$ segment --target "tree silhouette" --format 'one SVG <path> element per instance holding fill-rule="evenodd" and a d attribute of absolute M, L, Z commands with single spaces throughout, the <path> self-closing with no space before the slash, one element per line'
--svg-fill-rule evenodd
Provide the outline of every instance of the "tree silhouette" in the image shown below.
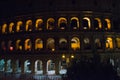
<path fill-rule="evenodd" d="M 118 78 L 117 73 L 113 66 L 108 62 L 110 61 L 101 62 L 100 63 L 98 59 L 98 62 L 94 61 L 96 58 L 96 56 L 94 60 L 94 58 L 88 59 L 84 57 L 85 58 L 79 59 L 75 59 L 73 60 L 71 65 L 67 70 L 67 78 L 70 80 L 119 80 L 119 76 Z"/>

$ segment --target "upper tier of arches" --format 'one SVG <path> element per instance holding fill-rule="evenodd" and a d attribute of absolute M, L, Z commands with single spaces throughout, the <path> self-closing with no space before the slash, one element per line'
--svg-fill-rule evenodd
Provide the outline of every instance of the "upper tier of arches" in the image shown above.
<path fill-rule="evenodd" d="M 80 18 L 80 17 L 73 16 L 75 17 L 65 18 L 67 17 L 60 17 L 56 19 L 57 18 L 52 17 L 46 18 L 48 19 L 38 18 L 34 20 L 35 19 L 29 19 L 22 21 L 24 20 L 20 20 L 13 22 L 15 21 L 12 21 L 8 23 L 2 23 L 0 27 L 1 34 L 13 33 L 18 32 L 16 33 L 21 32 L 25 32 L 38 31 L 42 31 L 46 30 L 50 31 L 54 31 L 58 30 L 63 31 L 61 30 L 66 31 L 72 30 L 70 31 L 77 30 L 96 30 L 94 31 L 103 30 L 107 31 L 111 30 L 112 26 L 112 22 L 110 18 L 106 18 L 92 17 L 93 18 L 86 16 Z"/>

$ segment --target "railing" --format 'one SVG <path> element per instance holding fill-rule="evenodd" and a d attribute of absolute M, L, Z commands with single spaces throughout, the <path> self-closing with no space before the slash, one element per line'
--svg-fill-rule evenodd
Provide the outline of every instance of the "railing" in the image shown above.
<path fill-rule="evenodd" d="M 0 73 L 0 80 L 62 80 L 62 77 L 59 75 L 39 75 L 25 74 L 19 74 L 5 73 Z"/>

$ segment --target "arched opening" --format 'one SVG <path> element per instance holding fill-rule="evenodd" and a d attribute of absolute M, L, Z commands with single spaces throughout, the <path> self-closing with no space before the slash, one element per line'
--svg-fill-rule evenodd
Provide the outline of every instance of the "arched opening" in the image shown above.
<path fill-rule="evenodd" d="M 25 50 L 31 51 L 32 47 L 32 43 L 30 39 L 26 39 L 25 42 Z"/>
<path fill-rule="evenodd" d="M 43 20 L 41 19 L 37 19 L 36 22 L 36 30 L 43 30 Z"/>
<path fill-rule="evenodd" d="M 5 69 L 5 61 L 6 60 L 2 59 L 0 61 L 0 71 L 4 71 Z"/>
<path fill-rule="evenodd" d="M 120 49 L 120 38 L 116 38 L 116 48 Z"/>
<path fill-rule="evenodd" d="M 59 62 L 59 74 L 61 74 L 62 75 L 67 73 L 67 65 L 66 60 L 63 60 Z"/>
<path fill-rule="evenodd" d="M 91 49 L 90 40 L 89 38 L 84 38 L 84 49 L 88 50 Z"/>
<path fill-rule="evenodd" d="M 14 50 L 14 46 L 13 41 L 9 40 L 11 41 L 8 41 L 8 49 L 9 51 L 13 51 Z"/>
<path fill-rule="evenodd" d="M 54 18 L 49 18 L 47 21 L 47 30 L 53 30 L 55 27 L 55 22 Z"/>
<path fill-rule="evenodd" d="M 102 43 L 100 39 L 98 38 L 96 38 L 95 41 L 95 48 L 98 49 L 102 49 Z"/>
<path fill-rule="evenodd" d="M 43 49 L 43 41 L 42 40 L 38 38 L 37 40 L 36 38 L 35 45 L 35 50 L 39 50 Z"/>
<path fill-rule="evenodd" d="M 59 49 L 62 50 L 67 50 L 68 48 L 67 44 L 67 40 L 64 38 L 60 38 L 59 43 Z"/>
<path fill-rule="evenodd" d="M 28 60 L 27 59 L 24 63 L 24 73 L 31 73 L 31 62 Z"/>
<path fill-rule="evenodd" d="M 16 50 L 22 50 L 23 47 L 22 46 L 21 40 L 17 40 L 16 43 Z"/>
<path fill-rule="evenodd" d="M 115 66 L 115 62 L 113 58 L 110 58 L 109 63 L 110 61 L 110 64 L 114 67 Z"/>
<path fill-rule="evenodd" d="M 74 36 L 71 40 L 71 48 L 74 50 L 80 49 L 80 42 L 79 38 L 75 37 Z"/>
<path fill-rule="evenodd" d="M 91 23 L 89 18 L 88 17 L 84 17 L 82 21 L 82 22 L 83 29 L 87 30 L 85 29 L 91 29 Z"/>
<path fill-rule="evenodd" d="M 102 24 L 100 19 L 99 18 L 95 18 L 94 21 L 94 26 L 95 30 L 98 30 L 102 28 Z"/>
<path fill-rule="evenodd" d="M 73 30 L 74 28 L 74 30 L 79 28 L 79 19 L 76 17 L 72 17 L 71 20 L 70 24 L 70 28 Z"/>
<path fill-rule="evenodd" d="M 110 19 L 105 19 L 104 23 L 105 29 L 106 30 L 110 30 L 111 28 L 111 23 Z"/>
<path fill-rule="evenodd" d="M 112 38 L 108 37 L 106 40 L 106 48 L 109 49 L 113 49 L 113 43 Z"/>
<path fill-rule="evenodd" d="M 48 38 L 47 41 L 47 45 L 46 46 L 48 50 L 49 50 L 55 51 L 55 40 L 52 38 Z"/>
<path fill-rule="evenodd" d="M 40 60 L 36 60 L 35 63 L 35 74 L 43 74 L 43 70 L 42 61 Z"/>
<path fill-rule="evenodd" d="M 17 24 L 16 28 L 16 32 L 20 32 L 24 30 L 23 27 L 23 22 L 22 21 L 18 21 Z"/>
<path fill-rule="evenodd" d="M 6 66 L 6 72 L 12 72 L 12 63 L 10 59 L 8 61 L 7 59 Z"/>
<path fill-rule="evenodd" d="M 1 47 L 2 51 L 6 51 L 6 45 L 5 41 L 1 41 Z"/>
<path fill-rule="evenodd" d="M 18 60 L 16 60 L 15 65 L 15 72 L 17 73 L 21 73 L 21 62 Z"/>
<path fill-rule="evenodd" d="M 7 24 L 3 24 L 2 27 L 2 33 L 4 33 L 2 34 L 7 33 Z"/>
<path fill-rule="evenodd" d="M 55 73 L 55 64 L 52 60 L 48 60 L 47 63 L 47 74 L 50 75 L 54 75 Z"/>
<path fill-rule="evenodd" d="M 26 31 L 32 31 L 32 20 L 27 20 L 26 23 Z"/>
<path fill-rule="evenodd" d="M 64 30 L 67 28 L 67 19 L 62 17 L 60 19 L 59 17 L 58 24 L 59 29 Z"/>
<path fill-rule="evenodd" d="M 13 22 L 9 24 L 9 33 L 13 33 L 14 31 L 14 29 L 15 27 Z"/>

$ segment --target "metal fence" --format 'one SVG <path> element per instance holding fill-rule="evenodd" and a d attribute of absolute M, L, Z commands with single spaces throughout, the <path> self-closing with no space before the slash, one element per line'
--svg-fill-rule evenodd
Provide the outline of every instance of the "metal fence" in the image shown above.
<path fill-rule="evenodd" d="M 0 80 L 62 80 L 62 77 L 59 75 L 40 75 L 26 74 L 19 74 L 5 73 L 0 73 Z"/>

